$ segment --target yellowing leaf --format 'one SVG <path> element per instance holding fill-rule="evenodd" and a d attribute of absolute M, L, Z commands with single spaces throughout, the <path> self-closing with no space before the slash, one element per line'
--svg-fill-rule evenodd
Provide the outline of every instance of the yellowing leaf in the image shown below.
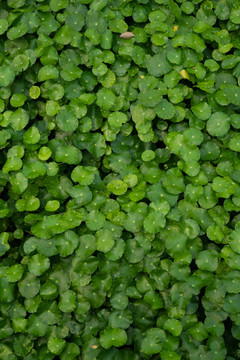
<path fill-rule="evenodd" d="M 189 81 L 190 78 L 188 72 L 184 69 L 179 72 L 184 79 L 188 79 Z"/>

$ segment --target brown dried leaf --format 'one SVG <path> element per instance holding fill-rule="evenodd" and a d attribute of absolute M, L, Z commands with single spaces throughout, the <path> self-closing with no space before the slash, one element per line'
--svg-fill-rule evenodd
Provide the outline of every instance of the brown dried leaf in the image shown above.
<path fill-rule="evenodd" d="M 133 37 L 135 35 L 131 32 L 127 31 L 128 32 L 123 32 L 120 36 L 120 38 L 129 39 Z"/>

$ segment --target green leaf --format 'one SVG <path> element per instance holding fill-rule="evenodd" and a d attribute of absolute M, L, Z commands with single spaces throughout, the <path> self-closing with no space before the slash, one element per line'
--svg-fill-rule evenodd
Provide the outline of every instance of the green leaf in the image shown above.
<path fill-rule="evenodd" d="M 104 110 L 108 110 L 112 108 L 115 103 L 116 99 L 116 97 L 114 93 L 110 90 L 105 88 L 101 88 L 97 93 L 97 100 L 96 102 L 98 106 Z"/>
<path fill-rule="evenodd" d="M 222 112 L 217 112 L 213 114 L 212 114 L 208 121 L 207 122 L 207 130 L 210 135 L 215 136 L 221 136 L 225 135 L 228 131 L 230 127 L 230 120 L 229 116 Z"/>
<path fill-rule="evenodd" d="M 169 0 L 169 4 L 171 11 L 176 17 L 177 18 L 180 20 L 181 18 L 181 11 L 179 7 L 173 0 Z"/>
<path fill-rule="evenodd" d="M 29 273 L 27 273 L 22 280 L 18 282 L 19 291 L 21 295 L 25 298 L 31 298 L 35 297 L 38 293 L 40 289 L 40 282 L 33 274 Z"/>
<path fill-rule="evenodd" d="M 93 183 L 95 175 L 96 175 L 97 171 L 97 170 L 95 167 L 91 166 L 76 166 L 73 170 L 71 174 L 71 177 L 74 182 L 78 182 L 81 185 L 89 185 Z"/>
<path fill-rule="evenodd" d="M 54 158 L 57 162 L 61 162 L 69 164 L 79 164 L 82 158 L 82 154 L 80 150 L 75 147 L 71 145 L 67 145 L 63 142 L 57 142 L 53 141 L 49 143 L 49 145 L 53 153 Z"/>
<path fill-rule="evenodd" d="M 29 121 L 29 114 L 23 109 L 17 109 L 16 111 L 11 114 L 9 120 L 10 124 L 14 131 L 19 131 L 23 130 L 28 123 Z"/>
<path fill-rule="evenodd" d="M 61 294 L 58 306 L 61 311 L 65 313 L 69 313 L 73 311 L 76 307 L 76 296 L 75 292 L 71 290 L 67 290 L 67 291 Z"/>
<path fill-rule="evenodd" d="M 24 164 L 22 172 L 25 177 L 29 179 L 31 179 L 35 178 L 39 176 L 43 176 L 46 172 L 46 168 L 42 162 L 40 161 L 36 161 L 30 163 Z"/>
<path fill-rule="evenodd" d="M 200 252 L 196 259 L 196 263 L 198 267 L 202 270 L 211 271 L 211 272 L 216 271 L 216 270 L 218 267 L 218 259 L 216 251 L 212 250 L 213 251 L 205 250 Z"/>
<path fill-rule="evenodd" d="M 30 353 L 31 349 L 32 349 L 34 344 L 33 341 L 29 340 L 31 339 L 25 335 L 20 335 L 16 340 L 14 343 L 14 351 L 16 355 L 22 357 L 26 357 L 26 355 Z"/>
<path fill-rule="evenodd" d="M 33 255 L 29 260 L 28 266 L 29 272 L 36 276 L 39 276 L 49 269 L 50 265 L 50 260 L 40 254 L 35 254 L 37 255 Z"/>
<path fill-rule="evenodd" d="M 22 168 L 22 160 L 19 158 L 15 156 L 11 156 L 13 157 L 9 157 L 5 163 L 2 169 L 3 174 L 7 174 L 11 171 L 16 171 Z"/>
<path fill-rule="evenodd" d="M 40 96 L 40 92 L 41 92 L 39 87 L 37 86 L 32 86 L 29 91 L 29 94 L 32 99 L 36 99 Z"/>
<path fill-rule="evenodd" d="M 74 343 L 67 343 L 63 351 L 61 352 L 60 357 L 61 360 L 67 360 L 74 359 L 80 354 L 80 350 L 78 345 Z"/>
<path fill-rule="evenodd" d="M 52 65 L 46 65 L 41 68 L 38 74 L 38 80 L 41 82 L 47 80 L 53 79 L 57 79 L 59 75 L 57 68 Z"/>
<path fill-rule="evenodd" d="M 152 234 L 156 234 L 161 231 L 161 229 L 165 226 L 166 222 L 165 216 L 157 211 L 153 211 L 145 218 L 144 223 L 144 227 L 145 231 L 150 233 Z"/>
<path fill-rule="evenodd" d="M 208 337 L 208 334 L 202 322 L 198 322 L 197 324 L 192 327 L 188 330 L 189 334 L 196 340 L 198 341 L 202 341 Z"/>
<path fill-rule="evenodd" d="M 126 114 L 116 111 L 118 112 L 111 112 L 111 113 L 108 118 L 108 120 L 110 127 L 114 129 L 115 128 L 119 128 L 123 125 L 122 124 L 127 122 L 128 120 Z"/>
<path fill-rule="evenodd" d="M 68 3 L 66 0 L 59 0 L 61 1 L 55 0 L 51 0 L 50 3 L 50 7 L 52 11 L 57 12 L 60 10 L 61 10 L 67 7 Z"/>
<path fill-rule="evenodd" d="M 163 99 L 157 106 L 155 109 L 156 113 L 157 114 L 159 118 L 164 119 L 172 119 L 175 114 L 175 109 L 173 105 L 165 99 Z"/>
<path fill-rule="evenodd" d="M 0 86 L 2 87 L 6 87 L 10 85 L 13 81 L 15 77 L 15 71 L 10 66 L 6 65 L 1 65 L 0 68 Z"/>
<path fill-rule="evenodd" d="M 53 212 L 59 209 L 60 205 L 59 201 L 57 200 L 51 200 L 47 202 L 45 208 L 46 211 L 50 211 Z"/>
<path fill-rule="evenodd" d="M 230 20 L 235 24 L 240 24 L 240 8 L 238 7 L 236 7 L 232 9 L 230 16 Z"/>
<path fill-rule="evenodd" d="M 235 134 L 237 135 L 234 135 L 231 139 L 229 143 L 229 147 L 231 150 L 239 152 L 240 150 L 240 136 L 239 134 Z"/>
<path fill-rule="evenodd" d="M 33 314 L 28 318 L 28 329 L 27 329 L 29 334 L 35 337 L 43 337 L 46 333 L 48 328 L 48 324 L 43 321 L 37 316 Z"/>
<path fill-rule="evenodd" d="M 149 355 L 151 355 L 159 353 L 162 349 L 162 343 L 164 343 L 166 339 L 166 336 L 164 331 L 160 329 L 154 328 L 152 328 L 148 330 L 147 329 L 146 336 L 143 340 L 141 346 L 141 351 L 146 354 Z"/>
<path fill-rule="evenodd" d="M 4 218 L 8 216 L 10 212 L 10 208 L 9 210 L 8 205 L 4 200 L 0 199 L 0 218 Z M 3 248 L 5 248 L 6 240 L 3 239 L 7 239 L 9 235 L 8 233 L 2 233 L 3 235 L 2 242 L 3 240 Z"/>
<path fill-rule="evenodd" d="M 15 284 L 10 283 L 8 279 L 6 277 L 2 277 L 1 279 L 0 277 L 0 286 L 2 290 L 0 294 L 0 301 L 4 303 L 8 303 L 13 301 L 16 295 L 15 290 Z"/>
<path fill-rule="evenodd" d="M 170 63 L 179 65 L 180 64 L 182 60 L 182 56 L 181 51 L 179 48 L 170 48 L 168 52 L 167 53 L 167 58 Z"/>
<path fill-rule="evenodd" d="M 166 57 L 156 54 L 158 55 L 155 55 L 148 60 L 146 64 L 149 74 L 156 77 L 160 77 L 165 74 L 166 74 L 171 71 L 171 67 Z"/>
<path fill-rule="evenodd" d="M 20 172 L 10 176 L 10 182 L 12 186 L 13 191 L 17 193 L 17 194 L 21 194 L 27 189 L 28 185 L 28 179 Z"/>
<path fill-rule="evenodd" d="M 28 57 L 24 54 L 18 54 L 13 60 L 12 64 L 15 71 L 17 72 L 21 72 L 27 69 L 29 65 L 29 61 Z M 22 29 L 24 33 L 25 31 L 26 33 L 27 27 L 28 26 L 24 25 L 21 30 L 21 25 L 19 29 L 17 28 L 14 29 L 14 35 L 12 36 L 18 36 L 20 33 Z"/>
<path fill-rule="evenodd" d="M 175 168 L 174 168 L 167 170 L 167 171 L 162 181 L 163 185 L 167 191 L 171 194 L 178 194 L 184 191 L 185 187 L 184 180 L 182 175 L 179 169 Z"/>
<path fill-rule="evenodd" d="M 209 105 L 205 102 L 200 102 L 200 103 L 195 105 L 191 107 L 191 109 L 195 116 L 201 120 L 208 120 L 211 115 L 211 109 Z"/>
<path fill-rule="evenodd" d="M 78 67 L 70 63 L 65 65 L 63 70 L 61 70 L 60 74 L 62 78 L 66 81 L 70 82 L 81 77 L 82 73 L 82 70 Z"/>
<path fill-rule="evenodd" d="M 1 256 L 7 252 L 10 248 L 10 247 L 9 243 L 8 245 L 9 233 L 5 232 L 2 232 L 0 235 L 0 256 Z M 1 211 L 0 213 L 1 215 Z"/>
<path fill-rule="evenodd" d="M 27 328 L 27 319 L 21 318 L 16 318 L 12 320 L 12 325 L 15 333 L 19 332 L 22 333 L 20 332 L 25 332 Z"/>
<path fill-rule="evenodd" d="M 121 19 L 117 19 L 114 21 L 109 21 L 109 29 L 113 32 L 122 33 L 127 31 L 128 27 L 128 26 L 125 22 L 125 21 Z"/>
<path fill-rule="evenodd" d="M 118 292 L 111 296 L 111 297 L 110 301 L 113 308 L 118 310 L 122 310 L 126 309 L 126 308 L 128 304 L 128 298 L 125 294 L 121 292 Z"/>
<path fill-rule="evenodd" d="M 203 52 L 206 48 L 206 46 L 204 42 L 201 37 L 200 37 L 196 34 L 192 33 L 188 33 L 185 37 L 185 39 L 184 41 L 186 46 L 191 48 L 195 50 L 198 54 L 199 53 Z"/>
<path fill-rule="evenodd" d="M 63 339 L 56 337 L 50 337 L 47 344 L 48 348 L 50 352 L 56 355 L 60 355 L 64 348 L 66 344 L 66 341 Z"/>
<path fill-rule="evenodd" d="M 145 293 L 144 297 L 144 301 L 151 305 L 151 306 L 154 310 L 157 309 L 163 308 L 163 301 L 161 295 L 153 291 L 149 291 Z"/>
<path fill-rule="evenodd" d="M 168 319 L 164 324 L 163 329 L 168 331 L 173 334 L 171 335 L 178 336 L 181 334 L 182 330 L 182 325 L 180 321 L 176 319 Z"/>
<path fill-rule="evenodd" d="M 203 139 L 203 134 L 199 129 L 191 128 L 186 129 L 188 130 L 184 130 L 183 135 L 184 133 L 184 138 L 186 138 L 191 145 L 200 145 L 202 143 Z"/>
<path fill-rule="evenodd" d="M 103 214 L 96 210 L 94 210 L 90 212 L 89 213 L 86 220 L 86 224 L 89 229 L 93 231 L 95 231 L 101 229 L 105 221 L 105 218 Z"/>
<path fill-rule="evenodd" d="M 35 211 L 39 208 L 40 204 L 40 200 L 36 197 L 32 195 L 31 195 L 26 199 L 21 199 L 17 200 L 16 204 L 15 205 L 18 211 L 22 212 L 23 211 Z"/>
<path fill-rule="evenodd" d="M 71 110 L 66 108 L 59 111 L 56 117 L 56 122 L 58 126 L 62 131 L 69 132 L 73 132 L 78 126 L 78 121 L 74 114 Z"/>
<path fill-rule="evenodd" d="M 146 150 L 142 153 L 141 157 L 143 161 L 147 162 L 153 160 L 155 158 L 155 154 L 154 151 L 150 150 Z"/>
<path fill-rule="evenodd" d="M 55 237 L 56 241 L 56 248 L 58 249 L 60 256 L 65 257 L 71 255 L 77 247 L 79 242 L 77 234 L 74 231 L 70 230 L 69 230 L 64 233 L 65 234 L 58 235 Z"/>
<path fill-rule="evenodd" d="M 212 188 L 217 194 L 217 196 L 227 198 L 234 194 L 237 188 L 237 186 L 235 182 L 233 181 L 228 177 L 220 177 L 216 176 L 213 180 L 212 184 Z"/>
<path fill-rule="evenodd" d="M 164 237 L 166 247 L 168 251 L 175 253 L 175 252 L 177 253 L 181 252 L 186 249 L 185 248 L 187 240 L 187 237 L 183 234 L 179 233 L 175 234 L 172 232 L 171 232 L 165 236 Z"/>
<path fill-rule="evenodd" d="M 40 292 L 41 298 L 48 300 L 50 300 L 55 299 L 58 295 L 58 290 L 56 284 L 55 284 L 51 281 L 46 281 L 41 287 Z"/>
<path fill-rule="evenodd" d="M 126 192 L 128 187 L 126 183 L 119 179 L 115 179 L 108 183 L 107 188 L 109 191 L 116 195 L 122 195 Z"/>
<path fill-rule="evenodd" d="M 88 186 L 77 185 L 72 187 L 69 193 L 79 205 L 85 205 L 89 203 L 92 199 L 92 193 L 89 188 Z"/>
<path fill-rule="evenodd" d="M 19 281 L 22 277 L 24 271 L 23 267 L 19 264 L 15 264 L 8 268 L 6 272 L 6 276 L 9 282 L 15 282 Z"/>
<path fill-rule="evenodd" d="M 114 245 L 114 239 L 112 234 L 110 230 L 106 229 L 101 229 L 96 233 L 97 241 L 97 250 L 105 253 L 111 250 Z"/>
<path fill-rule="evenodd" d="M 240 231 L 237 229 L 236 229 L 232 231 L 230 235 L 230 240 L 229 244 L 230 246 L 235 252 L 239 254 L 240 252 L 240 239 L 239 234 L 240 236 Z"/>
<path fill-rule="evenodd" d="M 39 130 L 35 127 L 33 126 L 29 128 L 24 132 L 23 139 L 24 143 L 29 144 L 35 144 L 39 141 L 40 137 L 40 135 Z"/>
<path fill-rule="evenodd" d="M 133 321 L 131 311 L 128 309 L 121 311 L 114 310 L 113 313 L 112 311 L 109 317 L 109 323 L 112 328 L 116 328 L 125 329 L 129 328 L 129 327 Z"/>
<path fill-rule="evenodd" d="M 224 300 L 223 310 L 227 312 L 228 313 L 233 314 L 237 314 L 239 311 L 239 298 L 240 298 L 239 294 L 227 294 Z"/>
<path fill-rule="evenodd" d="M 57 114 L 60 108 L 60 106 L 58 102 L 53 100 L 48 100 L 46 103 L 46 111 L 47 115 L 53 116 Z"/>
<path fill-rule="evenodd" d="M 158 105 L 161 100 L 162 96 L 161 91 L 157 89 L 153 89 L 149 88 L 149 89 L 143 91 L 139 93 L 139 97 L 138 98 L 141 104 L 142 104 L 147 107 L 154 107 Z"/>
<path fill-rule="evenodd" d="M 149 206 L 150 208 L 155 210 L 159 213 L 165 215 L 163 216 L 167 215 L 170 210 L 170 206 L 168 202 L 167 201 L 162 199 L 163 200 L 155 201 L 151 202 Z"/>
<path fill-rule="evenodd" d="M 22 106 L 25 102 L 27 98 L 24 94 L 19 94 L 15 93 L 17 94 L 13 94 L 10 100 L 11 105 L 14 107 L 18 107 Z"/>
<path fill-rule="evenodd" d="M 4 34 L 4 33 L 8 28 L 9 25 L 7 19 L 3 19 L 5 18 L 1 19 L 0 20 L 0 35 Z"/>
<path fill-rule="evenodd" d="M 110 327 L 109 329 L 105 329 L 100 335 L 100 342 L 101 346 L 105 349 L 108 349 L 112 347 L 112 346 L 116 347 L 120 347 L 124 345 L 127 341 L 127 336 L 126 332 L 122 329 L 116 328 L 112 329 Z"/>

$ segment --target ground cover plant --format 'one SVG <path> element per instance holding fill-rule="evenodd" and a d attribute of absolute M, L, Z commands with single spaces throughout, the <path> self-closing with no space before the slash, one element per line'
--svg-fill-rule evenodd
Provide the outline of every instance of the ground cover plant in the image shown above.
<path fill-rule="evenodd" d="M 73 360 L 235 360 L 240 359 L 240 131 L 240 0 L 232 0 L 6 0 L 0 2 L 0 220 L 0 360 Z"/>

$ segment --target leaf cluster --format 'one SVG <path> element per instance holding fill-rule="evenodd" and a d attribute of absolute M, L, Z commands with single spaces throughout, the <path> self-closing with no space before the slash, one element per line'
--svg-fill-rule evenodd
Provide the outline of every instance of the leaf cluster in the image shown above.
<path fill-rule="evenodd" d="M 240 0 L 142 0 L 134 1 L 112 0 L 4 0 L 0 4 L 0 240 L 0 360 L 7 360 L 81 360 L 231 360 L 239 358 L 240 314 L 240 90 Z"/>

